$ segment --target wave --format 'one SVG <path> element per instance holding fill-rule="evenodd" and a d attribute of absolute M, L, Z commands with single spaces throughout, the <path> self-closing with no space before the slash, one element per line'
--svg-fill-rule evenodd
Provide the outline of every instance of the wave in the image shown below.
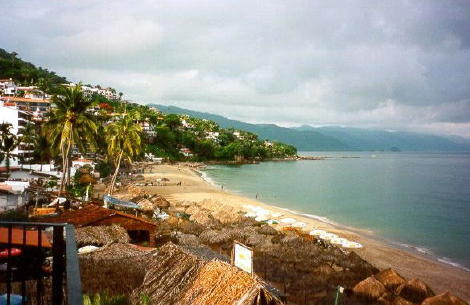
<path fill-rule="evenodd" d="M 195 171 L 199 174 L 202 179 L 211 185 L 216 187 L 220 187 L 220 185 L 218 184 L 211 178 L 209 176 L 206 172 L 207 171 L 199 170 L 200 169 L 195 169 Z"/>
<path fill-rule="evenodd" d="M 358 228 L 354 228 L 347 226 L 342 225 L 326 217 L 294 210 L 277 206 L 271 203 L 267 203 L 274 207 L 288 212 L 294 214 L 317 220 L 337 227 L 341 227 L 347 229 L 358 232 L 366 233 L 369 237 L 374 238 L 378 238 L 386 244 L 404 249 L 408 249 L 411 251 L 430 258 L 441 263 L 449 265 L 466 271 L 470 271 L 470 267 L 467 267 L 461 264 L 456 262 L 449 258 L 445 257 L 441 257 L 435 254 L 431 249 L 421 246 L 417 246 L 383 238 L 377 236 L 371 231 Z M 201 177 L 204 180 L 211 185 L 220 188 L 221 184 L 216 183 L 207 173 L 206 170 L 211 168 L 206 168 L 203 170 L 195 170 Z M 229 190 L 232 192 L 240 194 L 244 193 L 240 191 Z"/>
<path fill-rule="evenodd" d="M 435 254 L 431 249 L 424 247 L 420 246 L 416 246 L 404 243 L 396 242 L 393 241 L 392 244 L 398 245 L 398 246 L 403 248 L 410 249 L 413 251 L 420 253 L 422 255 L 428 256 L 437 261 L 466 271 L 470 271 L 470 268 L 467 267 L 459 263 L 458 263 L 447 257 L 441 257 Z"/>

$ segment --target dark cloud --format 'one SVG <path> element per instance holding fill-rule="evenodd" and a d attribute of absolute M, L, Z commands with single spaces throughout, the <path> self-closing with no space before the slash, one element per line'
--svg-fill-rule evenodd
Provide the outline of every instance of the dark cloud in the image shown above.
<path fill-rule="evenodd" d="M 450 133 L 470 136 L 470 87 L 467 80 L 470 63 L 470 2 L 466 1 L 294 1 L 150 1 L 91 1 L 0 0 L 0 7 L 9 14 L 2 14 L 0 45 L 9 50 L 18 52 L 24 58 L 68 76 L 72 79 L 114 86 L 136 101 L 166 103 L 223 114 L 233 118 L 257 122 L 274 122 L 286 125 L 305 124 L 321 125 L 331 124 Z"/>

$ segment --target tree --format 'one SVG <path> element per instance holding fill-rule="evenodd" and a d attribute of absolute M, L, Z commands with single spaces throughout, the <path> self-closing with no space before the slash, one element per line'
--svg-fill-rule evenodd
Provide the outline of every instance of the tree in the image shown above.
<path fill-rule="evenodd" d="M 17 146 L 18 142 L 17 136 L 9 130 L 13 127 L 8 123 L 1 123 L 0 126 L 0 163 L 5 159 L 6 172 L 8 177 L 10 170 L 10 159 L 17 157 L 12 153 Z"/>
<path fill-rule="evenodd" d="M 56 107 L 50 112 L 48 120 L 45 124 L 45 134 L 49 135 L 54 148 L 59 151 L 62 159 L 62 176 L 60 188 L 60 193 L 62 193 L 65 186 L 66 174 L 69 170 L 71 149 L 75 144 L 81 152 L 85 151 L 89 143 L 93 143 L 97 128 L 92 114 L 86 111 L 92 106 L 92 101 L 84 96 L 80 84 L 73 87 L 61 87 L 60 94 L 53 97 L 53 102 Z M 70 173 L 67 180 L 67 186 L 70 182 Z"/>
<path fill-rule="evenodd" d="M 33 155 L 34 153 L 34 159 L 39 162 L 41 166 L 40 170 L 42 171 L 42 167 L 44 163 L 50 163 L 51 158 L 52 160 L 52 155 L 51 144 L 49 141 L 48 137 L 43 134 L 39 134 L 35 139 L 34 148 Z"/>
<path fill-rule="evenodd" d="M 141 126 L 134 122 L 139 119 L 137 113 L 132 112 L 130 113 L 124 113 L 122 117 L 117 121 L 106 126 L 105 130 L 106 140 L 108 144 L 108 152 L 107 150 L 108 158 L 115 164 L 115 169 L 109 188 L 109 194 L 113 194 L 114 187 L 121 163 L 122 159 L 132 162 L 133 158 L 139 154 L 141 149 Z"/>

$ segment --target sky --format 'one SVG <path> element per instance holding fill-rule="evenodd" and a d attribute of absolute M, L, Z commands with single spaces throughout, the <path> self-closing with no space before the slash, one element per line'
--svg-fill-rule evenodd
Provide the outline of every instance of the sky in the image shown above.
<path fill-rule="evenodd" d="M 1 13 L 0 24 L 0 48 L 17 52 L 20 58 L 57 72 L 72 81 L 111 86 L 124 93 L 124 97 L 143 104 L 157 103 L 213 113 L 252 123 L 273 123 L 285 126 L 308 124 L 314 126 L 335 125 L 470 136 L 470 0 L 349 1 L 297 0 L 177 1 L 136 0 L 128 1 L 86 0 L 0 0 Z"/>

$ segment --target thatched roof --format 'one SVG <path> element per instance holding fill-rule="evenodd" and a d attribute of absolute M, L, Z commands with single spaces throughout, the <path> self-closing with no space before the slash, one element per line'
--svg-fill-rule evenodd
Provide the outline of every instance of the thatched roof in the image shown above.
<path fill-rule="evenodd" d="M 142 198 L 142 199 L 136 202 L 142 209 L 142 210 L 147 211 L 154 211 L 155 209 L 155 208 L 153 204 L 150 200 L 146 198 Z"/>
<path fill-rule="evenodd" d="M 431 288 L 422 281 L 418 279 L 412 279 L 401 285 L 396 289 L 396 294 L 414 303 L 421 303 L 425 298 L 431 297 L 435 295 Z"/>
<path fill-rule="evenodd" d="M 146 271 L 148 263 L 154 253 L 154 249 L 140 247 L 130 244 L 123 244 L 115 243 L 90 253 L 79 255 L 81 279 L 83 292 L 88 294 L 105 293 L 111 296 L 116 295 L 128 295 L 142 284 Z"/>
<path fill-rule="evenodd" d="M 389 268 L 384 270 L 375 275 L 376 279 L 382 283 L 385 287 L 391 291 L 395 291 L 396 288 L 406 282 L 406 280 L 395 271 L 393 269 Z"/>
<path fill-rule="evenodd" d="M 155 305 L 188 304 L 260 304 L 282 304 L 278 298 L 266 289 L 265 284 L 250 275 L 227 263 L 217 260 L 208 260 L 182 248 L 169 243 L 160 248 L 150 265 L 142 286 L 132 293 L 131 300 L 137 304 L 141 295 L 147 295 L 150 299 L 151 303 Z"/>
<path fill-rule="evenodd" d="M 170 206 L 170 202 L 167 200 L 162 196 L 158 195 L 154 195 L 150 200 L 151 200 L 154 206 L 161 208 L 167 208 Z"/>
<path fill-rule="evenodd" d="M 371 276 L 358 283 L 353 289 L 353 291 L 356 296 L 370 300 L 376 300 L 383 296 L 387 291 L 384 285 L 380 282 L 373 276 Z"/>
<path fill-rule="evenodd" d="M 179 245 L 186 246 L 195 247 L 200 245 L 200 243 L 198 238 L 196 235 L 190 234 L 179 233 L 176 237 L 177 240 Z"/>
<path fill-rule="evenodd" d="M 271 226 L 269 225 L 264 225 L 260 227 L 259 226 L 258 230 L 257 230 L 259 234 L 268 235 L 277 235 L 279 232 Z"/>
<path fill-rule="evenodd" d="M 75 232 L 76 232 L 76 239 L 78 246 L 82 246 L 91 245 L 101 246 L 113 243 L 129 243 L 130 239 L 125 229 L 118 225 L 114 224 L 110 226 L 92 226 L 77 228 Z"/>
<path fill-rule="evenodd" d="M 461 299 L 453 295 L 448 292 L 446 292 L 435 296 L 426 298 L 422 303 L 421 305 L 468 305 L 468 303 L 467 303 Z"/>

